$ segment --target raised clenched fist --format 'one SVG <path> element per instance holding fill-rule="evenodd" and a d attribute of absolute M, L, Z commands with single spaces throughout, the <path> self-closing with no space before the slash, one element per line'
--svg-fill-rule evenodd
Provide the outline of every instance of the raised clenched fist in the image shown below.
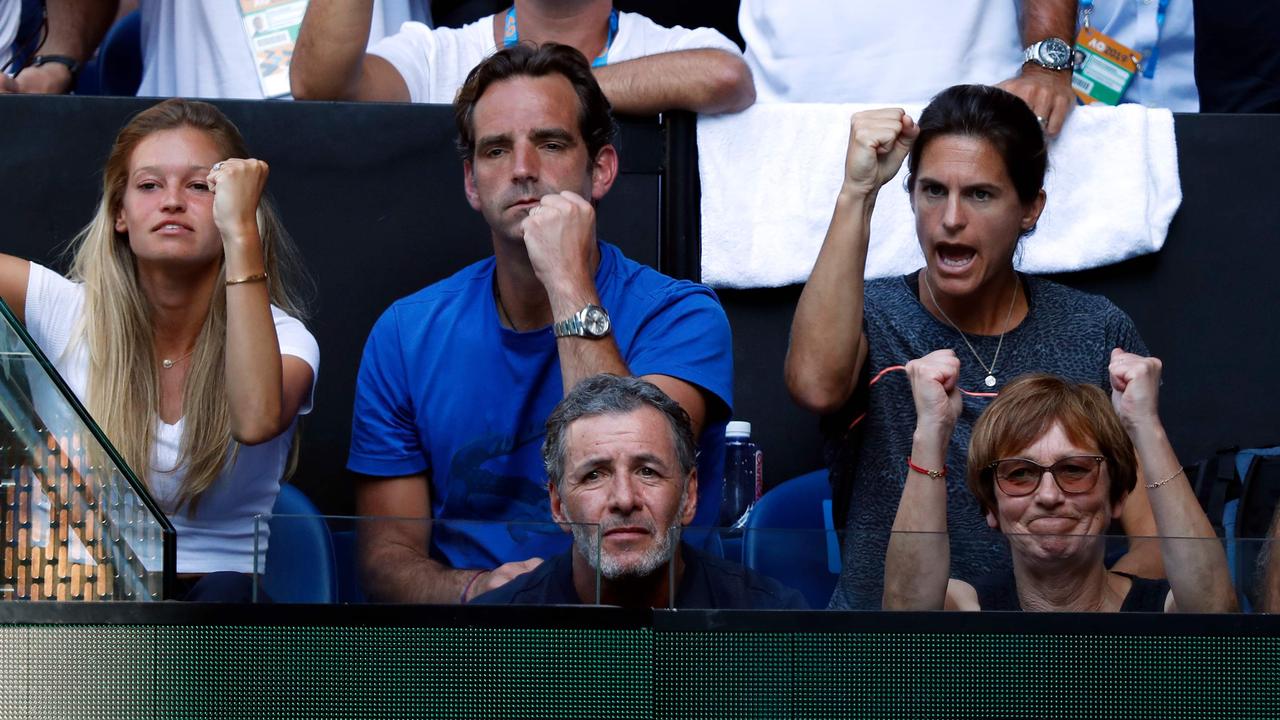
<path fill-rule="evenodd" d="M 884 108 L 857 113 L 852 117 L 849 144 L 847 149 L 845 187 L 850 190 L 871 196 L 896 175 L 919 133 L 919 128 L 904 110 L 897 108 Z"/>

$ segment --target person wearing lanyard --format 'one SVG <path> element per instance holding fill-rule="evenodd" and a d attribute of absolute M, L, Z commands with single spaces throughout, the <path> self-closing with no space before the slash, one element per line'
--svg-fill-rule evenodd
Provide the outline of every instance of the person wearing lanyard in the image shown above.
<path fill-rule="evenodd" d="M 755 92 L 750 73 L 736 45 L 714 29 L 663 28 L 640 14 L 616 11 L 609 0 L 584 0 L 568 10 L 552 0 L 516 0 L 513 6 L 461 28 L 429 28 L 419 23 L 405 23 L 400 31 L 364 51 L 373 0 L 310 0 L 289 72 L 296 99 L 450 103 L 471 69 L 496 49 L 522 42 L 536 44 L 556 42 L 572 46 L 592 61 L 593 72 L 615 111 L 622 114 L 650 114 L 679 109 L 707 113 L 738 112 L 754 102 Z"/>
<path fill-rule="evenodd" d="M 600 68 L 608 65 L 608 54 L 618 30 L 619 18 L 619 11 L 614 7 L 610 12 L 608 30 L 603 49 L 593 60 L 591 64 L 591 68 Z M 504 37 L 503 41 L 504 47 L 510 47 L 520 42 L 516 7 L 513 5 L 506 13 L 504 28 Z"/>
<path fill-rule="evenodd" d="M 1194 58 L 1195 50 L 1193 0 L 1080 0 L 1081 29 L 1077 44 L 1078 60 L 1083 54 L 1082 40 L 1089 31 L 1130 50 L 1138 57 L 1137 70 L 1119 98 L 1120 102 L 1167 108 L 1181 112 L 1197 112 L 1200 106 L 1195 80 Z M 1080 86 L 1079 67 L 1075 85 Z"/>

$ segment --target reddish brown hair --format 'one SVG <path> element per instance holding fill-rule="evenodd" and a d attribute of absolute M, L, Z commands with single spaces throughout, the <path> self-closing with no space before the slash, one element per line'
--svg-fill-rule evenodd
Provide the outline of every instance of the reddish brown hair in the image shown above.
<path fill-rule="evenodd" d="M 1069 439 L 1079 446 L 1095 446 L 1099 455 L 1105 457 L 1110 481 L 1109 494 L 1113 507 L 1136 486 L 1136 454 L 1132 443 L 1104 391 L 1094 385 L 1073 383 L 1057 376 L 1046 374 L 1029 374 L 1018 377 L 1006 386 L 978 419 L 971 434 L 966 478 L 969 488 L 986 512 L 994 512 L 996 508 L 994 473 L 989 466 L 997 460 L 1013 456 L 1022 451 L 1051 429 L 1055 423 L 1060 423 Z"/>

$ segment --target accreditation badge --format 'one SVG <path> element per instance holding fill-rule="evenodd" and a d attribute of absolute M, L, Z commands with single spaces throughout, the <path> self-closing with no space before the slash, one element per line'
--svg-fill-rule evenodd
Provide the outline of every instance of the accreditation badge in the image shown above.
<path fill-rule="evenodd" d="M 254 58 L 254 64 L 264 97 L 269 99 L 290 96 L 289 67 L 299 31 L 309 0 L 238 0 L 242 17 L 242 25 Z"/>
<path fill-rule="evenodd" d="M 1117 106 L 1139 70 L 1142 55 L 1092 27 L 1085 26 L 1081 28 L 1077 38 L 1074 55 L 1073 90 L 1084 104 L 1100 103 Z"/>

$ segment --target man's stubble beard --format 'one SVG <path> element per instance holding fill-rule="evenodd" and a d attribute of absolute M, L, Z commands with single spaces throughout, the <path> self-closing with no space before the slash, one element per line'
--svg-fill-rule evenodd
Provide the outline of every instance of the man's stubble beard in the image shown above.
<path fill-rule="evenodd" d="M 656 527 L 646 526 L 647 530 L 655 535 L 654 542 L 643 554 L 640 559 L 629 566 L 624 565 L 619 559 L 602 551 L 600 541 L 604 533 L 614 527 L 635 522 L 619 520 L 610 523 L 609 519 L 597 526 L 584 525 L 571 522 L 571 530 L 574 540 L 574 549 L 586 559 L 590 566 L 607 580 L 634 579 L 648 577 L 673 559 L 682 528 L 681 522 L 688 500 L 688 486 L 686 482 L 678 510 L 666 532 L 658 533 Z"/>

